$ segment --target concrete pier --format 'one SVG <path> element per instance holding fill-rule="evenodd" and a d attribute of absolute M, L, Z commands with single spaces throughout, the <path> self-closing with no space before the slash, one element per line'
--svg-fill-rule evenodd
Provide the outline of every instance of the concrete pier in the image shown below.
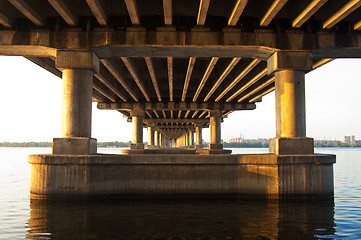
<path fill-rule="evenodd" d="M 335 155 L 303 155 L 283 156 L 272 154 L 238 155 L 222 154 L 209 155 L 183 154 L 174 154 L 169 153 L 165 154 L 95 155 L 82 156 L 42 155 L 28 156 L 31 164 L 31 198 L 87 197 L 121 195 L 134 196 L 146 195 L 173 196 L 202 196 L 233 195 L 241 197 L 274 198 L 327 197 L 333 197 L 333 164 L 335 160 Z"/>

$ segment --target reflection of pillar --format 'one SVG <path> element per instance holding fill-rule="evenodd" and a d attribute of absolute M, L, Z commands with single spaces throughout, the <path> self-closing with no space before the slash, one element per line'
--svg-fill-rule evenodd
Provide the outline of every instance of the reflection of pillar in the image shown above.
<path fill-rule="evenodd" d="M 61 131 L 61 138 L 54 138 L 53 143 L 53 154 L 92 154 L 97 152 L 96 139 L 91 139 L 91 125 L 92 103 L 92 97 L 93 73 L 99 71 L 99 60 L 91 51 L 58 51 L 56 59 L 56 67 L 62 70 L 63 88 L 63 93 Z"/>
<path fill-rule="evenodd" d="M 211 139 L 209 149 L 223 149 L 223 145 L 221 142 L 221 120 L 222 112 L 218 110 L 213 110 L 211 111 L 210 112 L 210 137 Z"/>
<path fill-rule="evenodd" d="M 154 130 L 154 126 L 148 126 L 148 146 L 154 146 L 155 142 L 154 141 L 154 135 L 155 131 Z"/>
<path fill-rule="evenodd" d="M 202 141 L 202 126 L 197 124 L 195 130 L 196 128 L 196 148 L 203 148 Z"/>
<path fill-rule="evenodd" d="M 270 140 L 270 152 L 280 154 L 302 154 L 313 153 L 313 138 L 306 138 L 305 100 L 305 71 L 312 69 L 312 61 L 310 53 L 306 52 L 286 52 L 276 52 L 268 61 L 268 70 L 269 74 L 274 73 L 275 77 L 275 93 L 276 115 L 276 138 Z"/>
<path fill-rule="evenodd" d="M 131 149 L 144 149 L 143 138 L 143 129 L 144 111 L 142 110 L 132 110 L 130 114 L 131 114 L 132 120 L 132 140 Z"/>

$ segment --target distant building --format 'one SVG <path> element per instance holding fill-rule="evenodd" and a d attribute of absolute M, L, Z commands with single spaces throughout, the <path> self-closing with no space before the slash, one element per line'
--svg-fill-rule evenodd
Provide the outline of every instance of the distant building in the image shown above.
<path fill-rule="evenodd" d="M 345 144 L 351 145 L 355 145 L 356 141 L 355 140 L 355 136 L 353 135 L 351 136 L 343 136 L 341 142 Z"/>

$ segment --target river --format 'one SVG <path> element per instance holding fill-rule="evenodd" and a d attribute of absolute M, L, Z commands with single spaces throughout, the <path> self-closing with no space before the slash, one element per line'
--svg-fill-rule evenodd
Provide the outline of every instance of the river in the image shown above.
<path fill-rule="evenodd" d="M 0 148 L 0 239 L 155 239 L 306 239 L 361 239 L 361 148 L 316 148 L 316 153 L 329 153 L 338 155 L 334 167 L 335 195 L 334 200 L 302 201 L 283 201 L 249 200 L 233 198 L 195 199 L 189 198 L 179 199 L 130 199 L 66 200 L 46 202 L 29 200 L 30 167 L 27 161 L 27 155 L 52 152 L 50 148 Z M 234 153 L 259 153 L 268 152 L 268 149 L 232 149 Z M 105 149 L 99 148 L 97 152 L 106 153 L 120 153 L 120 149 Z"/>

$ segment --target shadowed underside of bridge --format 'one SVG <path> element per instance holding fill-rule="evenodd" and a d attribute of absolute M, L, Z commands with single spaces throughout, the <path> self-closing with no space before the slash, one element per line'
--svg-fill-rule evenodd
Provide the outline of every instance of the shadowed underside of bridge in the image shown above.
<path fill-rule="evenodd" d="M 300 1 L 296 0 L 202 0 L 198 1 L 190 0 L 175 1 L 169 0 L 127 0 L 123 1 L 95 0 L 70 1 L 66 0 L 0 0 L 0 55 L 20 55 L 25 57 L 60 77 L 64 68 L 57 63 L 60 51 L 90 51 L 100 60 L 93 75 L 92 99 L 99 103 L 97 108 L 118 110 L 131 120 L 131 111 L 135 109 L 144 111 L 143 124 L 148 127 L 153 124 L 170 139 L 176 139 L 198 123 L 204 127 L 209 125 L 210 111 L 220 111 L 221 118 L 236 110 L 252 110 L 259 99 L 275 89 L 275 77 L 267 71 L 267 60 L 276 52 L 285 50 L 290 51 L 305 51 L 311 54 L 312 66 L 309 71 L 337 57 L 360 57 L 361 34 L 357 31 L 361 28 L 361 1 L 317 0 Z"/>
<path fill-rule="evenodd" d="M 53 139 L 53 154 L 28 156 L 31 167 L 31 198 L 92 196 L 120 194 L 149 195 L 176 195 L 243 194 L 278 198 L 284 196 L 316 196 L 327 197 L 333 195 L 333 166 L 335 155 L 314 155 L 313 138 L 306 138 L 304 79 L 306 73 L 336 58 L 361 56 L 361 0 L 196 0 L 16 0 L 0 0 L 0 55 L 23 56 L 63 79 L 63 96 L 61 137 Z M 223 118 L 234 111 L 254 110 L 261 97 L 275 90 L 276 124 L 276 138 L 270 140 L 270 154 L 256 155 L 227 155 L 221 143 L 221 123 Z M 96 139 L 91 138 L 91 101 L 98 101 L 98 109 L 118 110 L 133 124 L 132 145 L 128 155 L 97 155 Z M 143 127 L 147 127 L 149 132 L 148 147 L 155 148 L 168 145 L 193 149 L 144 149 L 143 138 Z M 210 128 L 210 149 L 202 149 L 202 131 L 206 127 Z"/>

